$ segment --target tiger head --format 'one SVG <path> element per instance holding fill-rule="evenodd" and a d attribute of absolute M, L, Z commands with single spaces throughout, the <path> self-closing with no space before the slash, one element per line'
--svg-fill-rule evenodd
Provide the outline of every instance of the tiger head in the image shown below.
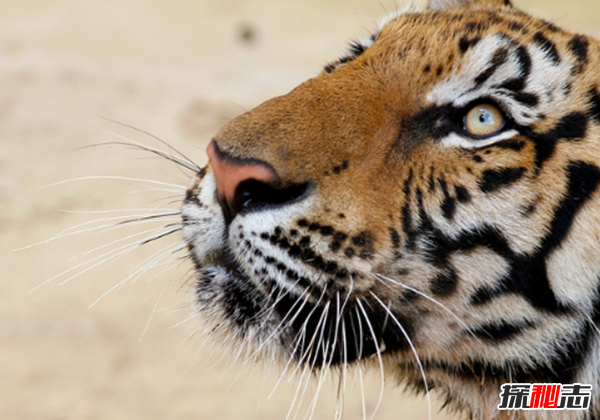
<path fill-rule="evenodd" d="M 199 311 L 217 331 L 238 339 L 256 352 L 316 369 L 378 362 L 421 390 L 440 389 L 451 405 L 475 418 L 496 417 L 500 384 L 507 382 L 585 383 L 600 386 L 599 330 L 600 310 L 600 142 L 599 45 L 595 40 L 566 32 L 514 8 L 507 0 L 431 0 L 426 10 L 399 12 L 388 18 L 370 39 L 352 44 L 349 55 L 327 66 L 320 75 L 234 119 L 216 135 L 207 150 L 210 160 L 187 193 L 183 207 L 184 236 L 197 269 L 196 298 Z M 595 394 L 590 411 L 576 415 L 598 415 Z"/>

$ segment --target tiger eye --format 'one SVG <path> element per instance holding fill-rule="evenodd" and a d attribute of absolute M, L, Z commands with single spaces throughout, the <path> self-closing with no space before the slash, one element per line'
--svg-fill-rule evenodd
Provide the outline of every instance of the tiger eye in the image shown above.
<path fill-rule="evenodd" d="M 469 135 L 477 137 L 484 137 L 492 135 L 500 131 L 504 127 L 505 119 L 501 111 L 496 106 L 489 104 L 480 104 L 470 109 L 464 118 L 464 129 Z"/>

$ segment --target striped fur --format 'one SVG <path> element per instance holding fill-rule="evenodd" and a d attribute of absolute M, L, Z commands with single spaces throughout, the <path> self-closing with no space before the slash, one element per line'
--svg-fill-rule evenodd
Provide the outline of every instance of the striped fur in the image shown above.
<path fill-rule="evenodd" d="M 315 370 L 356 364 L 374 357 L 418 390 L 433 389 L 447 399 L 447 406 L 474 419 L 503 418 L 496 408 L 502 382 L 588 383 L 594 385 L 594 397 L 589 412 L 511 412 L 514 418 L 600 419 L 600 336 L 597 325 L 600 317 L 600 49 L 597 40 L 571 34 L 521 12 L 503 0 L 433 0 L 427 10 L 398 13 L 366 41 L 352 44 L 349 55 L 327 66 L 323 72 L 282 97 L 272 99 L 230 122 L 214 137 L 221 154 L 241 162 L 263 162 L 275 171 L 281 181 L 270 197 L 248 190 L 243 208 L 232 220 L 226 220 L 217 198 L 215 176 L 209 164 L 188 192 L 183 208 L 184 235 L 197 268 L 197 309 L 217 331 L 285 364 L 290 360 Z M 481 139 L 465 133 L 463 122 L 467 111 L 479 103 L 493 103 L 506 117 L 501 131 Z"/>

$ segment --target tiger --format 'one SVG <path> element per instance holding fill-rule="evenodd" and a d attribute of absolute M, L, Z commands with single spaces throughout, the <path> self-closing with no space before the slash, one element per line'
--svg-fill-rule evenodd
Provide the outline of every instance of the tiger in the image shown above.
<path fill-rule="evenodd" d="M 198 314 L 217 338 L 260 359 L 307 368 L 311 372 L 340 371 L 356 365 L 384 371 L 418 393 L 436 393 L 448 410 L 470 419 L 600 419 L 600 72 L 600 44 L 591 37 L 570 33 L 515 8 L 509 0 L 430 0 L 425 8 L 400 10 L 387 17 L 368 39 L 351 43 L 348 53 L 284 96 L 275 97 L 230 121 L 213 137 L 207 148 L 208 164 L 198 168 L 181 206 L 182 234 L 194 267 L 194 301 Z M 500 410 L 502 384 L 591 384 L 588 410 Z"/>

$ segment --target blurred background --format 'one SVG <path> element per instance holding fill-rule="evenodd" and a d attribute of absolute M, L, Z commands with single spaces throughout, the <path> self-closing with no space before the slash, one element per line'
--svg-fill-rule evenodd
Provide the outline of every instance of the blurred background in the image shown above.
<path fill-rule="evenodd" d="M 185 187 L 190 179 L 173 164 L 125 146 L 86 147 L 94 144 L 129 140 L 164 149 L 155 136 L 178 148 L 199 164 L 205 163 L 204 149 L 213 134 L 231 118 L 273 96 L 283 94 L 344 53 L 349 40 L 369 36 L 379 18 L 401 5 L 392 0 L 82 0 L 0 0 L 0 420 L 132 419 L 285 419 L 296 391 L 296 381 L 284 380 L 270 397 L 280 370 L 234 364 L 229 356 L 215 357 L 225 350 L 204 344 L 192 315 L 189 267 L 177 259 L 159 259 L 178 238 L 123 254 L 113 251 L 139 238 L 133 237 L 87 254 L 90 250 L 147 229 L 142 225 L 123 230 L 95 229 L 105 223 L 85 224 L 91 220 L 142 213 L 144 208 L 176 207 L 182 195 L 179 187 L 140 182 L 133 179 L 150 179 Z M 522 8 L 571 30 L 600 36 L 600 6 L 597 0 L 514 0 Z M 427 401 L 406 395 L 388 377 L 377 419 L 427 419 Z M 330 379 L 323 387 L 314 419 L 332 419 L 336 404 L 336 382 Z M 360 419 L 363 413 L 359 381 L 346 397 L 345 419 Z M 366 412 L 373 413 L 379 399 L 380 378 L 375 374 L 366 379 Z M 310 386 L 296 418 L 303 419 L 316 388 Z M 43 240 L 78 225 L 61 239 L 18 250 Z M 451 418 L 438 412 L 439 401 L 432 401 L 434 420 Z M 131 213 L 104 211 L 135 208 Z M 163 263 L 170 263 L 172 269 L 165 272 Z"/>

